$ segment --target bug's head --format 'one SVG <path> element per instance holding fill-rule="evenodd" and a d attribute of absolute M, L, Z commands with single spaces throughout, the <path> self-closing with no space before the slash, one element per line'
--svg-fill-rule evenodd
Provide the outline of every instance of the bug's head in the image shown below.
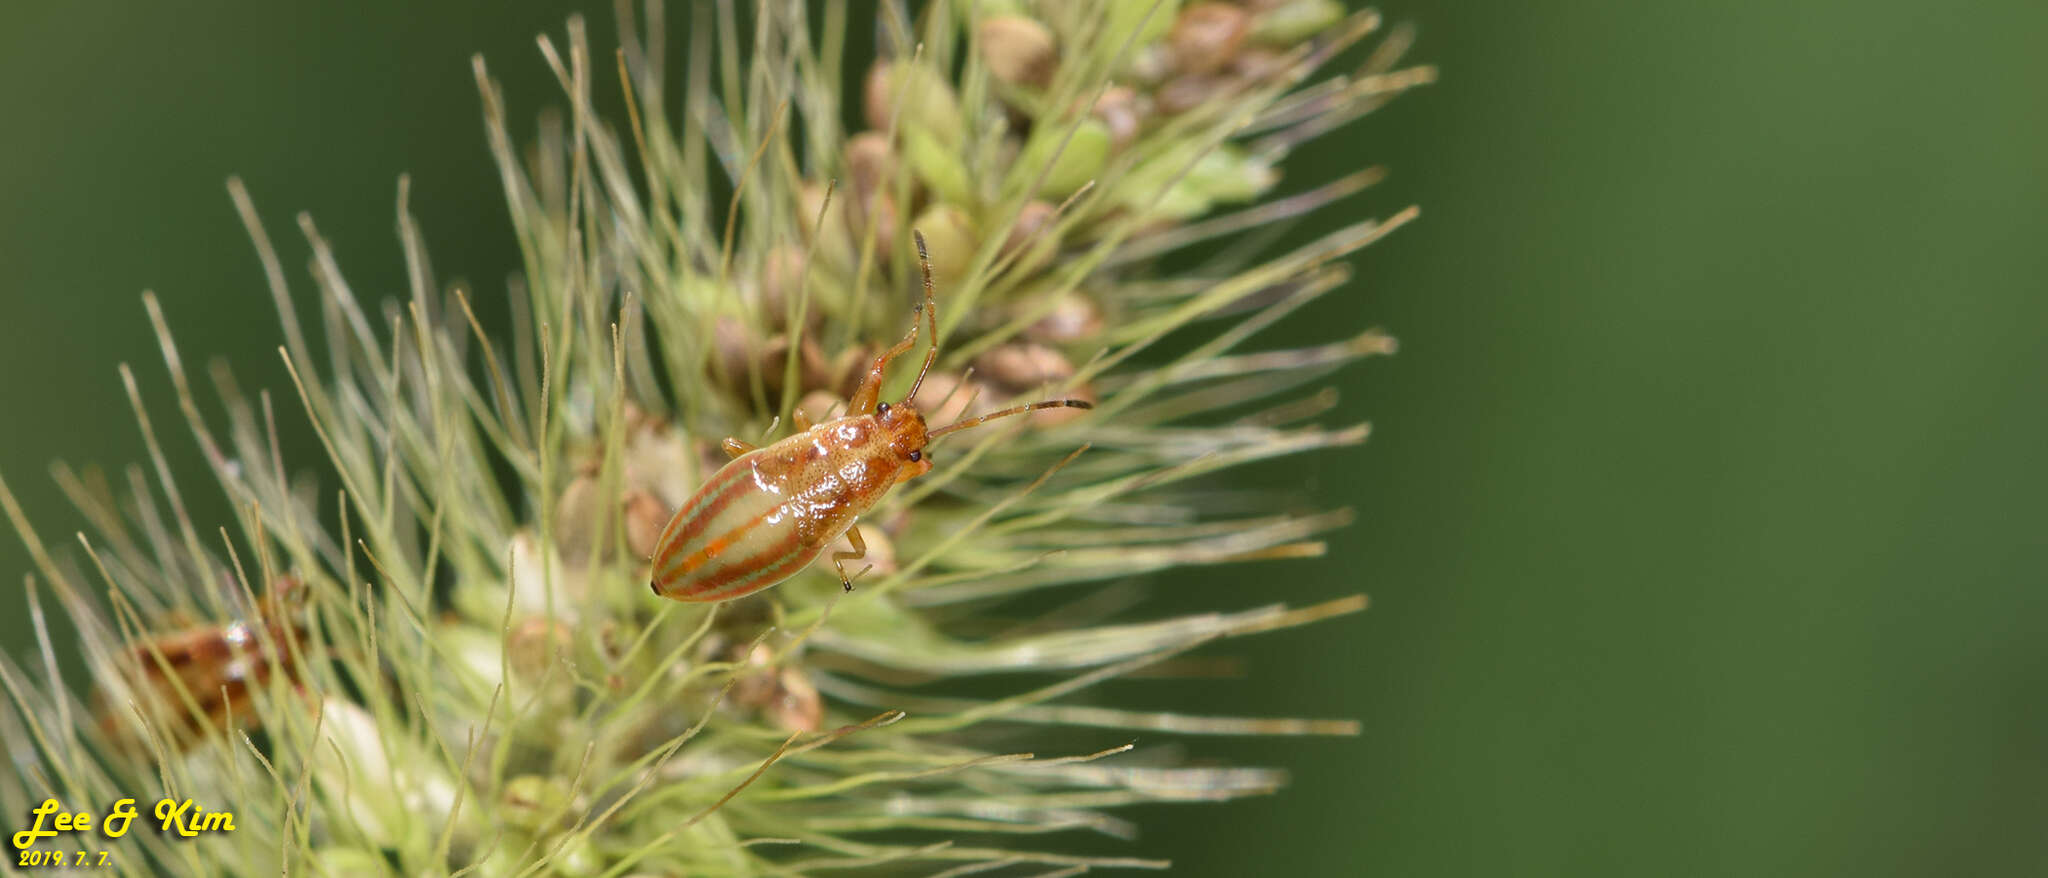
<path fill-rule="evenodd" d="M 928 437 L 926 423 L 922 414 L 915 405 L 907 401 L 895 404 L 884 403 L 878 406 L 876 414 L 879 422 L 888 437 L 886 443 L 891 453 L 900 461 L 904 474 L 901 478 L 911 478 L 928 472 L 933 467 L 927 453 Z"/>
<path fill-rule="evenodd" d="M 923 363 L 903 401 L 893 405 L 883 403 L 876 406 L 875 414 L 888 436 L 888 448 L 901 460 L 900 480 L 924 474 L 933 467 L 927 449 L 932 440 L 951 432 L 976 426 L 996 419 L 1050 408 L 1065 407 L 1089 409 L 1093 404 L 1080 399 L 1059 399 L 1030 403 L 967 419 L 935 429 L 928 429 L 922 415 L 913 403 L 937 356 L 939 333 L 934 296 L 934 286 L 926 244 L 921 232 L 913 230 L 924 290 L 924 301 L 919 311 L 929 324 L 928 348 Z M 881 369 L 889 354 L 876 363 L 873 381 L 878 385 Z M 906 348 L 916 339 L 916 325 L 913 321 L 912 335 L 900 346 Z"/>

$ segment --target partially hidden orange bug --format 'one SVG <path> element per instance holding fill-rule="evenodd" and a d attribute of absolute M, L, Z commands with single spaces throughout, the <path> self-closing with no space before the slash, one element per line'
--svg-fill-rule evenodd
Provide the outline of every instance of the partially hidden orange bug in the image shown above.
<path fill-rule="evenodd" d="M 302 642 L 307 634 L 305 624 L 290 617 L 289 605 L 303 599 L 303 584 L 288 575 L 260 603 L 255 618 L 211 625 L 201 625 L 154 636 L 130 646 L 119 655 L 120 669 L 129 684 L 141 684 L 136 694 L 151 698 L 170 720 L 175 743 L 188 743 L 204 732 L 221 730 L 223 720 L 254 727 L 260 718 L 255 712 L 252 691 L 279 673 L 296 683 L 295 642 Z M 125 718 L 116 698 L 103 688 L 97 698 L 102 730 L 114 738 L 123 738 Z"/>
<path fill-rule="evenodd" d="M 812 426 L 800 410 L 794 416 L 798 432 L 760 449 L 733 437 L 725 439 L 722 447 L 732 459 L 702 484 L 666 525 L 651 556 L 650 588 L 659 596 L 686 602 L 716 602 L 740 597 L 780 583 L 805 568 L 843 533 L 853 549 L 830 555 L 844 588 L 852 587 L 843 562 L 865 558 L 866 546 L 856 522 L 896 485 L 930 471 L 933 463 L 924 452 L 934 439 L 1002 417 L 1056 407 L 1091 408 L 1090 402 L 1074 399 L 1049 400 L 1016 406 L 929 430 L 913 400 L 939 352 L 931 270 L 923 236 L 915 232 L 925 295 L 906 337 L 878 356 L 849 401 L 847 415 Z M 920 316 L 930 323 L 929 347 L 915 382 L 900 403 L 879 401 L 886 365 L 916 345 Z"/>

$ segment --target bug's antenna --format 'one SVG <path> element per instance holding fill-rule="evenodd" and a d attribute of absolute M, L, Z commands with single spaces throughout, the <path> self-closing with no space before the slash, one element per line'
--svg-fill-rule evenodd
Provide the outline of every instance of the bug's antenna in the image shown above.
<path fill-rule="evenodd" d="M 1058 399 L 1031 403 L 1010 408 L 965 420 L 929 431 L 926 435 L 928 439 L 935 439 L 945 434 L 973 427 L 994 419 L 1040 410 L 1063 407 L 1083 409 L 1093 409 L 1092 403 L 1078 399 Z"/>
<path fill-rule="evenodd" d="M 920 231 L 913 229 L 913 237 L 919 256 L 919 264 L 925 296 L 922 309 L 929 316 L 930 334 L 928 351 L 919 372 L 904 399 L 906 403 L 914 399 L 924 379 L 935 361 L 938 351 L 938 331 L 934 298 L 934 286 L 926 243 Z"/>

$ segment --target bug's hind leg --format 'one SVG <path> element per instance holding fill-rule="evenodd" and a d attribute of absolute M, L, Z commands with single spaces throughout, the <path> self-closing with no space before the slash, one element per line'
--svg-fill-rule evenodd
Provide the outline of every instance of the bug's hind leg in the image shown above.
<path fill-rule="evenodd" d="M 858 578 L 872 568 L 872 564 L 865 565 L 851 577 L 847 576 L 842 563 L 847 560 L 860 560 L 866 556 L 867 548 L 856 524 L 848 529 L 847 536 L 853 551 L 836 551 L 832 553 L 831 560 L 842 581 L 843 590 L 850 592 L 852 588 L 852 580 Z"/>
<path fill-rule="evenodd" d="M 735 459 L 749 452 L 756 450 L 756 446 L 734 437 L 727 437 L 721 444 L 722 449 L 729 458 Z"/>

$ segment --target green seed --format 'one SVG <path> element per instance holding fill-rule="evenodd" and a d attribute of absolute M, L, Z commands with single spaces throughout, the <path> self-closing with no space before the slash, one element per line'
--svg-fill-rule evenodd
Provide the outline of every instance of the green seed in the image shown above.
<path fill-rule="evenodd" d="M 1116 52 L 1122 48 L 1125 40 L 1136 34 L 1135 46 L 1149 45 L 1164 36 L 1178 19 L 1181 5 L 1180 0 L 1125 0 L 1111 5 L 1097 45 L 1107 52 Z"/>
<path fill-rule="evenodd" d="M 1345 7 L 1336 0 L 1294 0 L 1261 13 L 1253 24 L 1252 39 L 1257 42 L 1276 45 L 1292 45 L 1308 39 L 1342 20 L 1345 14 Z"/>
<path fill-rule="evenodd" d="M 1253 157 L 1243 149 L 1230 145 L 1224 145 L 1205 153 L 1194 165 L 1186 179 L 1201 189 L 1212 199 L 1223 202 L 1239 202 L 1256 198 L 1277 181 L 1277 173 L 1268 162 Z"/>
<path fill-rule="evenodd" d="M 519 775 L 507 781 L 500 796 L 500 804 L 507 821 L 528 830 L 542 829 L 545 822 L 559 819 L 566 814 L 569 795 L 563 783 L 558 779 L 532 775 Z"/>
<path fill-rule="evenodd" d="M 1109 129 L 1103 122 L 1090 118 L 1082 121 L 1069 139 L 1065 124 L 1044 125 L 1035 130 L 1031 140 L 1021 152 L 1006 182 L 1005 191 L 1014 194 L 1031 185 L 1045 171 L 1045 177 L 1035 195 L 1048 198 L 1062 198 L 1073 193 L 1092 180 L 1102 171 L 1112 151 L 1113 141 Z"/>
<path fill-rule="evenodd" d="M 979 238 L 974 220 L 965 210 L 952 204 L 940 203 L 931 206 L 919 214 L 913 227 L 922 232 L 928 242 L 934 279 L 943 287 L 958 282 L 966 273 L 976 256 L 979 246 Z"/>
<path fill-rule="evenodd" d="M 955 149 L 948 148 L 934 136 L 920 129 L 912 129 L 904 131 L 904 154 L 914 174 L 941 200 L 964 204 L 977 203 L 967 169 Z"/>

